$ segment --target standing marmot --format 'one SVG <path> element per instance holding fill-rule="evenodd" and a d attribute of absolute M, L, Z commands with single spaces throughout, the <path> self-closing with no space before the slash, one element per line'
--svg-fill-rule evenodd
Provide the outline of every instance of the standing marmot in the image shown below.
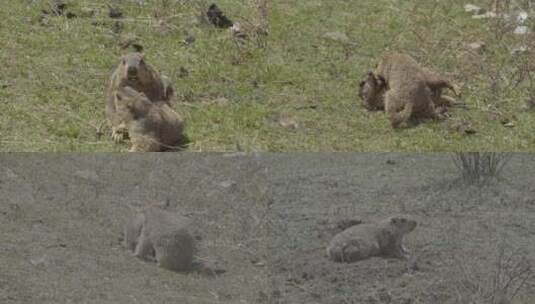
<path fill-rule="evenodd" d="M 408 55 L 397 53 L 385 53 L 374 74 L 385 80 L 388 89 L 384 95 L 385 111 L 393 127 L 396 128 L 402 124 L 407 122 L 412 118 L 439 118 L 432 100 L 432 93 L 426 82 L 426 76 L 422 69 L 414 59 Z"/>
<path fill-rule="evenodd" d="M 143 94 L 129 87 L 123 87 L 115 92 L 115 100 L 116 116 L 121 123 L 118 127 L 127 130 L 132 144 L 129 152 L 158 152 L 177 148 L 184 143 L 184 123 L 175 111 L 165 102 L 152 102 Z"/>
<path fill-rule="evenodd" d="M 128 221 L 125 230 L 125 245 L 136 257 L 156 261 L 160 267 L 175 271 L 187 271 L 192 270 L 194 266 L 194 257 L 196 250 L 194 239 L 188 230 L 189 223 L 189 219 L 166 210 L 161 205 L 155 204 L 151 204 L 146 206 L 131 217 Z"/>
<path fill-rule="evenodd" d="M 127 86 L 131 87 L 139 92 L 142 92 L 152 102 L 163 101 L 172 107 L 173 106 L 174 90 L 173 86 L 165 76 L 161 76 L 152 66 L 145 62 L 143 53 L 130 53 L 123 56 L 119 65 L 113 73 L 109 82 L 106 94 L 106 115 L 108 122 L 112 129 L 112 138 L 117 141 L 121 140 L 127 137 L 126 130 L 118 127 L 122 124 L 117 115 L 115 97 L 116 91 L 122 87 Z"/>
<path fill-rule="evenodd" d="M 345 262 L 349 263 L 375 256 L 392 257 L 402 258 L 407 257 L 408 253 L 402 245 L 402 240 L 405 235 L 414 230 L 417 225 L 416 221 L 403 217 L 392 217 L 376 223 L 362 224 L 350 227 L 334 236 L 327 248 L 327 254 L 330 260 L 337 262 Z"/>

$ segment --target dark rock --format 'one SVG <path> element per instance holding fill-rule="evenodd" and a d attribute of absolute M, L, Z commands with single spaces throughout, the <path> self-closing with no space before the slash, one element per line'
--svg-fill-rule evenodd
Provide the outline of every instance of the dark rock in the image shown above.
<path fill-rule="evenodd" d="M 221 10 L 216 4 L 211 4 L 206 14 L 206 15 L 210 23 L 215 26 L 219 28 L 229 28 L 233 26 L 233 22 L 225 16 L 223 12 Z"/>

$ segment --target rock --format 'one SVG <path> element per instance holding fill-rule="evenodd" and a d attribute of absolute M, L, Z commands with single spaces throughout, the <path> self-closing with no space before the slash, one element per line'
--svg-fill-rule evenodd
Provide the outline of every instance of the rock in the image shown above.
<path fill-rule="evenodd" d="M 324 34 L 323 37 L 325 39 L 344 44 L 348 44 L 350 43 L 350 39 L 349 38 L 345 33 L 339 32 L 328 32 Z"/>
<path fill-rule="evenodd" d="M 44 266 L 48 265 L 48 258 L 45 256 L 42 256 L 38 257 L 34 257 L 30 259 L 30 262 L 33 266 L 46 265 Z"/>
<path fill-rule="evenodd" d="M 189 45 L 193 44 L 196 40 L 196 38 L 192 35 L 187 35 L 187 36 L 183 41 L 184 44 Z"/>
<path fill-rule="evenodd" d="M 524 11 L 519 11 L 516 17 L 516 22 L 519 24 L 523 24 L 527 21 L 528 17 L 528 13 Z"/>
<path fill-rule="evenodd" d="M 178 73 L 178 77 L 180 78 L 184 78 L 189 76 L 189 72 L 186 68 L 182 67 L 180 67 Z"/>
<path fill-rule="evenodd" d="M 281 115 L 281 117 L 279 119 L 279 125 L 283 127 L 288 129 L 295 130 L 299 127 L 298 123 L 296 119 L 293 115 Z"/>
<path fill-rule="evenodd" d="M 473 127 L 470 122 L 467 121 L 463 119 L 459 119 L 461 120 L 451 121 L 448 123 L 448 127 L 450 130 L 458 132 L 462 134 L 467 134 L 467 135 L 471 134 L 475 134 L 477 131 Z"/>
<path fill-rule="evenodd" d="M 478 6 L 471 4 L 467 4 L 464 6 L 465 12 L 470 13 L 474 15 L 480 15 L 486 13 L 486 10 Z"/>
<path fill-rule="evenodd" d="M 209 22 L 216 27 L 221 28 L 230 28 L 233 24 L 233 22 L 225 16 L 221 9 L 215 4 L 211 4 L 206 14 L 207 17 Z"/>
<path fill-rule="evenodd" d="M 525 46 L 519 46 L 521 47 L 517 47 L 511 50 L 511 55 L 516 56 L 518 56 L 524 54 L 528 52 L 528 48 Z"/>
<path fill-rule="evenodd" d="M 530 33 L 528 26 L 517 26 L 514 31 L 513 33 L 517 35 L 524 35 Z"/>
<path fill-rule="evenodd" d="M 64 2 L 65 1 L 57 0 L 53 0 L 50 5 L 51 13 L 54 15 L 59 16 L 63 15 L 64 12 L 67 6 Z"/>
<path fill-rule="evenodd" d="M 18 175 L 14 173 L 14 171 L 10 170 L 12 169 L 6 167 L 5 169 L 4 167 L 4 174 L 7 179 L 17 179 L 18 177 Z"/>
<path fill-rule="evenodd" d="M 79 178 L 95 182 L 98 182 L 100 179 L 98 175 L 95 171 L 91 170 L 78 170 L 74 172 L 74 175 Z"/>
<path fill-rule="evenodd" d="M 121 49 L 126 49 L 130 47 L 131 47 L 135 48 L 139 53 L 138 49 L 142 50 L 143 48 L 141 41 L 141 38 L 133 34 L 123 34 L 125 35 L 121 35 L 118 41 L 118 44 Z"/>
<path fill-rule="evenodd" d="M 484 52 L 486 49 L 486 43 L 482 41 L 478 41 L 474 42 L 466 44 L 467 48 L 471 49 L 480 53 Z"/>
<path fill-rule="evenodd" d="M 503 126 L 508 128 L 512 128 L 516 126 L 515 125 L 512 121 L 507 121 L 503 123 Z"/>
<path fill-rule="evenodd" d="M 95 9 L 84 7 L 85 8 L 81 8 L 80 12 L 80 16 L 84 18 L 89 18 L 94 17 L 96 13 Z"/>
<path fill-rule="evenodd" d="M 108 4 L 109 11 L 108 16 L 111 18 L 115 19 L 122 18 L 123 16 L 122 10 L 121 12 L 120 9 L 113 7 L 109 5 Z"/>
<path fill-rule="evenodd" d="M 474 19 L 479 19 L 494 18 L 498 16 L 496 13 L 492 12 L 485 12 L 487 13 L 474 15 L 471 17 Z"/>
<path fill-rule="evenodd" d="M 237 184 L 235 181 L 230 180 L 226 180 L 224 181 L 219 183 L 219 187 L 220 186 L 224 188 L 229 188 Z"/>

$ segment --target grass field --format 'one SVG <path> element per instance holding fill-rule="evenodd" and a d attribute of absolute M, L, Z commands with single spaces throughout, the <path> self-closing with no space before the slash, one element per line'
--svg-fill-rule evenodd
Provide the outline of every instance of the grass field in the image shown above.
<path fill-rule="evenodd" d="M 514 1 L 514 9 L 521 8 L 531 13 L 526 24 L 533 30 L 527 35 L 514 35 L 512 24 L 498 19 L 473 20 L 462 8 L 467 1 L 392 0 L 268 1 L 269 36 L 255 37 L 239 47 L 228 31 L 215 29 L 196 18 L 209 6 L 209 1 L 162 0 L 154 1 L 67 1 L 67 10 L 79 14 L 81 8 L 94 8 L 99 12 L 92 18 L 49 17 L 40 25 L 39 16 L 48 1 L 6 0 L 0 13 L 0 62 L 0 151 L 125 151 L 128 146 L 113 144 L 104 125 L 104 87 L 123 50 L 119 46 L 104 4 L 109 2 L 123 11 L 125 16 L 121 35 L 134 34 L 141 38 L 148 61 L 172 79 L 178 95 L 177 112 L 185 118 L 191 151 L 455 151 L 461 150 L 502 151 L 533 151 L 535 147 L 535 113 L 523 110 L 526 101 L 535 97 L 533 77 L 533 52 L 511 56 L 512 49 L 522 46 L 535 50 L 533 5 L 528 1 Z M 377 63 L 381 53 L 387 49 L 408 52 L 422 64 L 453 75 L 466 107 L 451 110 L 451 120 L 468 120 L 478 132 L 469 136 L 450 130 L 442 122 L 427 122 L 405 130 L 393 131 L 384 114 L 366 112 L 357 99 L 357 81 Z M 220 0 L 216 2 L 232 20 L 243 23 L 262 21 L 255 1 Z M 488 48 L 481 54 L 467 50 L 464 44 L 483 40 Z M 349 39 L 344 43 L 323 38 L 327 32 L 344 32 Z M 472 1 L 487 9 L 491 1 Z M 192 44 L 183 43 L 188 36 L 196 38 Z M 162 30 L 160 20 L 165 20 L 166 30 Z M 296 128 L 282 126 L 280 121 L 288 123 Z"/>

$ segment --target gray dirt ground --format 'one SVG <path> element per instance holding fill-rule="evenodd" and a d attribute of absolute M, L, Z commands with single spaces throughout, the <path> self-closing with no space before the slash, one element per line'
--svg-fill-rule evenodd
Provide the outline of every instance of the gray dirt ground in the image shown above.
<path fill-rule="evenodd" d="M 535 263 L 535 187 L 532 176 L 535 168 L 535 155 L 519 154 L 513 156 L 500 179 L 485 187 L 463 186 L 455 180 L 458 173 L 448 154 L 264 154 L 238 155 L 181 153 L 136 155 L 104 154 L 2 154 L 0 161 L 0 303 L 382 303 L 489 303 L 499 248 L 505 248 L 504 256 L 515 262 L 525 257 L 526 262 Z M 195 234 L 201 237 L 199 256 L 228 271 L 218 277 L 173 273 L 131 257 L 122 246 L 122 229 L 131 208 L 148 202 L 165 200 L 195 221 Z M 418 270 L 408 275 L 406 262 L 400 260 L 375 258 L 352 264 L 335 264 L 325 258 L 325 247 L 341 220 L 355 218 L 368 221 L 396 213 L 410 214 L 420 222 L 418 228 L 406 238 L 406 245 L 416 258 Z M 532 303 L 535 299 L 535 280 L 531 277 L 512 303 Z"/>
<path fill-rule="evenodd" d="M 265 267 L 253 265 L 263 258 L 263 244 L 259 240 L 263 231 L 257 222 L 262 216 L 260 206 L 262 195 L 254 158 L 191 154 L 186 153 L 181 155 L 159 154 L 139 156 L 72 154 L 3 154 L 0 159 L 0 303 L 253 303 L 258 296 L 258 291 L 265 288 Z M 132 206 L 139 206 L 151 201 L 166 201 L 196 221 L 195 234 L 201 236 L 199 255 L 227 272 L 217 277 L 207 277 L 197 274 L 179 274 L 158 268 L 155 264 L 135 259 L 122 247 L 122 229 Z"/>

